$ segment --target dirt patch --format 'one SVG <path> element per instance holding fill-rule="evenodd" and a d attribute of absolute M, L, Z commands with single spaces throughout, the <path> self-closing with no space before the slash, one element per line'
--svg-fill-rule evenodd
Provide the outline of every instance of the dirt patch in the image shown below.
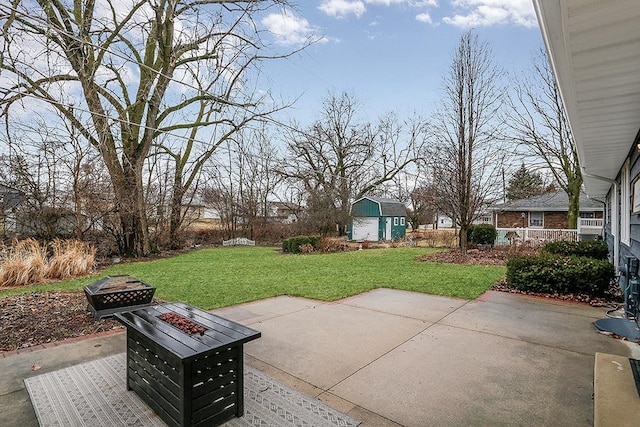
<path fill-rule="evenodd" d="M 87 311 L 87 301 L 83 292 L 41 292 L 0 298 L 0 351 L 10 351 L 74 337 L 89 335 L 99 332 L 122 328 L 121 324 L 113 319 L 104 319 L 96 322 Z"/>
<path fill-rule="evenodd" d="M 483 250 L 475 249 L 469 249 L 466 254 L 463 254 L 457 249 L 426 255 L 420 258 L 420 261 L 436 262 L 443 263 L 451 263 L 467 265 L 506 265 L 507 261 L 514 256 L 527 255 L 533 255 L 537 253 L 537 249 L 526 247 L 517 247 L 509 247 L 491 248 Z"/>
<path fill-rule="evenodd" d="M 622 308 L 623 303 L 623 299 L 618 288 L 617 284 L 612 285 L 607 297 L 590 297 L 589 295 L 581 294 L 561 294 L 557 293 L 551 294 L 521 291 L 509 286 L 503 281 L 502 281 L 492 286 L 492 290 L 497 291 L 532 296 L 540 298 L 550 299 L 588 304 L 594 307 L 608 307 L 614 309 Z"/>

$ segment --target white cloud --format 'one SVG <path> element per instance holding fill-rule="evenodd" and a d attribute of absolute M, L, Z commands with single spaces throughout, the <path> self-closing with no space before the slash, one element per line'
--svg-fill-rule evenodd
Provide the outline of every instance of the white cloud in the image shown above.
<path fill-rule="evenodd" d="M 389 6 L 393 4 L 399 4 L 404 3 L 408 0 L 365 0 L 367 4 L 378 5 Z"/>
<path fill-rule="evenodd" d="M 431 17 L 429 13 L 425 12 L 416 15 L 416 19 L 417 21 L 429 24 L 432 24 L 433 22 Z"/>
<path fill-rule="evenodd" d="M 444 17 L 443 22 L 452 25 L 464 28 L 477 27 L 504 24 L 512 24 L 521 25 L 527 27 L 533 27 L 537 26 L 537 22 L 532 1 L 530 0 L 453 0 L 450 4 L 462 12 L 451 16 Z"/>
<path fill-rule="evenodd" d="M 360 0 L 353 1 L 345 0 L 324 0 L 318 8 L 320 10 L 327 15 L 339 18 L 345 18 L 350 15 L 354 15 L 358 18 L 363 15 L 366 10 L 364 3 Z"/>
<path fill-rule="evenodd" d="M 410 6 L 419 8 L 422 7 L 438 7 L 438 0 L 409 0 L 408 2 Z"/>
<path fill-rule="evenodd" d="M 305 43 L 317 33 L 317 29 L 311 25 L 305 18 L 295 16 L 289 10 L 284 10 L 280 13 L 272 13 L 263 18 L 261 22 L 276 39 L 276 42 L 283 45 L 300 45 Z"/>

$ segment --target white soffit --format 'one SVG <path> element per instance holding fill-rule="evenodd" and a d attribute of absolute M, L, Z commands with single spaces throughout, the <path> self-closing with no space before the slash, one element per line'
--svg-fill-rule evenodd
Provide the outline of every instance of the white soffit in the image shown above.
<path fill-rule="evenodd" d="M 611 184 L 604 180 L 596 179 L 589 174 L 614 180 L 629 152 L 640 128 L 640 0 L 533 0 L 542 32 L 573 131 L 584 176 L 586 191 L 591 196 L 600 196 L 606 194 Z"/>

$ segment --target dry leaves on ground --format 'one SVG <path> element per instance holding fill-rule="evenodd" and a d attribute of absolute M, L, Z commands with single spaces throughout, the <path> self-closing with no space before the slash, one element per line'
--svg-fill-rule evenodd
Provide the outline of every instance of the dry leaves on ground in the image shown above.
<path fill-rule="evenodd" d="M 92 334 L 122 327 L 115 319 L 104 319 L 96 322 L 87 311 L 87 301 L 83 292 L 41 292 L 0 298 L 0 351 L 10 351 L 70 338 Z"/>

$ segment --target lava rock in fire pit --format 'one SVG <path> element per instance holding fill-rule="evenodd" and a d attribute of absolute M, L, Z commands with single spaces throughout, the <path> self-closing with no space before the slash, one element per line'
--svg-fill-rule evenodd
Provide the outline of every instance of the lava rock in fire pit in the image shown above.
<path fill-rule="evenodd" d="M 178 314 L 174 313 L 165 313 L 157 317 L 166 322 L 190 335 L 198 334 L 203 335 L 207 329 L 200 325 Z"/>

